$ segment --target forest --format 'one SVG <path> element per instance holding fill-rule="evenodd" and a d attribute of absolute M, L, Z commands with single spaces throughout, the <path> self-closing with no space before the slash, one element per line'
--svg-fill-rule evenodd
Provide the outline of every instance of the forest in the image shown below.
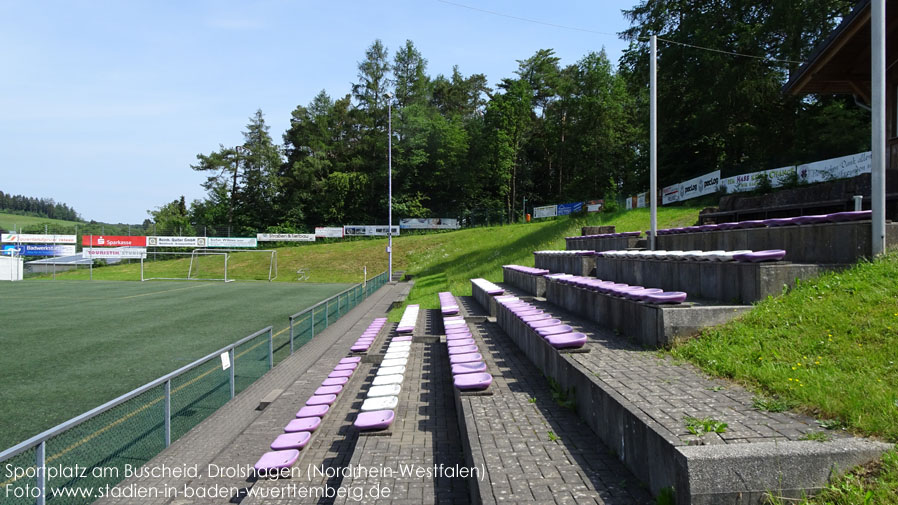
<path fill-rule="evenodd" d="M 81 219 L 78 213 L 66 204 L 56 202 L 52 199 L 48 198 L 40 198 L 8 194 L 0 190 L 0 211 L 9 213 L 71 221 L 80 221 Z"/>
<path fill-rule="evenodd" d="M 508 222 L 521 218 L 525 198 L 527 210 L 537 205 L 603 198 L 613 206 L 618 197 L 643 191 L 648 188 L 648 36 L 658 35 L 659 187 L 718 169 L 726 176 L 869 150 L 869 113 L 848 96 L 786 96 L 781 89 L 788 77 L 854 6 L 851 0 L 799 0 L 698 2 L 691 0 L 645 0 L 623 12 L 632 26 L 619 35 L 630 43 L 619 62 L 610 61 L 601 46 L 572 63 L 563 64 L 550 47 L 518 60 L 516 72 L 491 86 L 483 74 L 430 75 L 427 60 L 411 40 L 392 51 L 377 39 L 362 53 L 356 81 L 346 90 L 322 90 L 311 102 L 290 111 L 290 126 L 277 143 L 260 109 L 249 118 L 242 146 L 222 146 L 215 152 L 198 154 L 190 169 L 205 173 L 206 198 L 188 203 L 181 197 L 148 212 L 160 228 L 229 227 L 229 232 L 310 232 L 315 226 L 386 223 L 387 206 L 388 136 L 392 134 L 393 217 L 454 217 L 469 225 Z"/>

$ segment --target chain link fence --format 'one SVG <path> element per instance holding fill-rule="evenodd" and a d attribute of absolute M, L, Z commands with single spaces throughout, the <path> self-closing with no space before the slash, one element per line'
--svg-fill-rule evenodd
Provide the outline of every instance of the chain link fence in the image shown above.
<path fill-rule="evenodd" d="M 103 496 L 128 475 L 127 470 L 136 470 L 213 413 L 279 363 L 386 283 L 388 275 L 384 272 L 363 284 L 359 284 L 289 317 L 289 331 L 275 337 L 271 325 L 209 355 L 0 453 L 0 476 L 0 503 L 12 505 L 43 505 L 47 503 L 66 505 L 88 504 Z"/>

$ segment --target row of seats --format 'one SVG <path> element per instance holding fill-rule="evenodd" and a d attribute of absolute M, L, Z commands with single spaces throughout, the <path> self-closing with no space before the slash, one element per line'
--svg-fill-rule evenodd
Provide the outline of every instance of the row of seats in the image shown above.
<path fill-rule="evenodd" d="M 627 299 L 655 304 L 678 304 L 684 302 L 687 297 L 687 293 L 678 291 L 667 291 L 657 288 L 646 288 L 642 286 L 634 286 L 623 283 L 618 283 L 611 281 L 606 281 L 592 277 L 579 276 L 567 274 L 553 274 L 546 277 L 552 278 L 563 284 L 567 284 L 609 295 L 622 297 Z"/>
<path fill-rule="evenodd" d="M 858 211 L 839 212 L 828 214 L 800 216 L 785 218 L 774 218 L 762 220 L 750 220 L 676 228 L 658 230 L 657 235 L 663 235 L 689 233 L 724 230 L 743 229 L 766 227 L 775 227 L 811 224 L 832 223 L 872 219 L 872 210 Z"/>
<path fill-rule="evenodd" d="M 532 275 L 537 275 L 542 276 L 550 273 L 550 270 L 537 268 L 518 265 L 503 265 L 503 268 L 516 271 L 527 274 Z"/>
<path fill-rule="evenodd" d="M 415 328 L 420 308 L 420 306 L 416 304 L 412 304 L 407 306 L 400 320 L 396 329 L 397 333 L 412 333 Z"/>
<path fill-rule="evenodd" d="M 445 315 L 443 319 L 446 340 L 454 386 L 461 391 L 478 390 L 485 390 L 492 384 L 492 375 L 487 372 L 487 367 L 473 337 L 472 333 L 463 317 L 456 315 Z"/>
<path fill-rule="evenodd" d="M 653 251 L 645 250 L 616 250 L 597 252 L 598 256 L 610 258 L 634 258 L 668 260 L 689 260 L 726 262 L 730 261 L 747 262 L 781 261 L 785 256 L 787 251 L 780 249 L 755 251 L 748 250 L 726 251 L 722 250 L 706 251 L 694 250 L 688 251 L 672 250 L 674 251 L 658 250 Z"/>
<path fill-rule="evenodd" d="M 440 303 L 441 309 L 441 314 L 445 316 L 448 315 L 455 315 L 459 313 L 459 307 L 453 295 L 449 292 L 439 292 L 438 295 Z"/>
<path fill-rule="evenodd" d="M 565 236 L 566 240 L 581 240 L 597 238 L 636 238 L 640 236 L 642 232 L 635 231 L 637 232 L 630 232 L 610 233 L 602 234 L 586 235 L 566 237 Z"/>
<path fill-rule="evenodd" d="M 596 252 L 591 250 L 543 250 L 539 251 L 534 251 L 533 255 L 565 256 L 591 256 L 596 254 Z"/>
<path fill-rule="evenodd" d="M 496 295 L 504 293 L 504 289 L 493 283 L 492 282 L 482 278 L 476 278 L 470 280 L 472 284 L 476 285 L 488 295 Z"/>
<path fill-rule="evenodd" d="M 512 295 L 505 295 L 494 298 L 497 302 L 502 305 L 543 338 L 556 349 L 579 348 L 586 344 L 587 338 L 585 334 L 573 331 L 572 327 L 555 318 L 550 314 Z"/>
<path fill-rule="evenodd" d="M 351 348 L 351 352 L 367 352 L 370 347 L 376 339 L 376 337 L 387 321 L 387 318 L 376 318 L 362 334 L 359 339 L 355 342 Z"/>
<path fill-rule="evenodd" d="M 395 418 L 395 411 L 399 402 L 399 395 L 404 378 L 409 357 L 413 337 L 409 335 L 398 335 L 391 339 L 364 401 L 354 424 L 360 430 L 365 431 L 385 429 L 390 426 Z M 413 328 L 419 309 L 417 305 L 409 305 L 404 311 L 402 319 L 407 321 L 411 318 Z"/>
<path fill-rule="evenodd" d="M 285 426 L 284 433 L 278 436 L 270 445 L 271 451 L 265 453 L 253 466 L 257 474 L 264 476 L 272 475 L 281 470 L 293 466 L 299 457 L 300 450 L 308 444 L 313 433 L 321 424 L 323 418 L 327 413 L 360 363 L 361 357 L 347 357 L 342 359 L 300 410 L 296 413 L 295 418 Z"/>

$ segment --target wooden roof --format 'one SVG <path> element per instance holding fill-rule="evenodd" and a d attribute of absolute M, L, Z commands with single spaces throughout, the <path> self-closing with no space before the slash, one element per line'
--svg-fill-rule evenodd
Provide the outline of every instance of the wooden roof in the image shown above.
<path fill-rule="evenodd" d="M 871 15 L 870 0 L 861 0 L 842 22 L 812 53 L 807 62 L 794 73 L 784 87 L 782 91 L 792 94 L 852 94 L 860 96 L 869 103 L 870 91 L 871 43 L 870 21 Z M 887 0 L 886 27 L 887 78 L 893 74 L 898 46 L 898 19 L 895 15 L 898 9 L 888 8 L 893 2 Z"/>

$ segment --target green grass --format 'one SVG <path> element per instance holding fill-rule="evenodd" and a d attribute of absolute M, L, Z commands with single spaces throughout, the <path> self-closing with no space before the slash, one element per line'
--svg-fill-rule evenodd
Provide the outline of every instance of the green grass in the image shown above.
<path fill-rule="evenodd" d="M 289 333 L 285 331 L 289 316 L 348 287 L 342 284 L 310 284 L 179 282 L 85 282 L 56 280 L 0 283 L 0 349 L 0 406 L 0 448 L 5 448 L 101 404 L 269 325 L 273 325 L 276 333 L 275 346 L 280 347 L 289 341 Z"/>
<path fill-rule="evenodd" d="M 811 281 L 801 283 L 784 295 L 762 301 L 750 312 L 736 321 L 704 331 L 700 337 L 681 344 L 670 351 L 674 357 L 694 362 L 709 373 L 733 379 L 756 392 L 755 408 L 779 412 L 790 406 L 815 417 L 823 429 L 846 429 L 861 435 L 871 436 L 898 443 L 898 282 L 898 253 L 893 252 L 873 262 L 863 262 L 845 271 L 829 273 Z M 891 451 L 879 462 L 853 471 L 803 503 L 844 505 L 864 503 L 898 504 L 898 453 Z M 807 439 L 824 441 L 829 435 L 824 431 Z"/>
<path fill-rule="evenodd" d="M 4 213 L 0 212 L 0 228 L 6 230 L 19 229 L 23 227 L 44 224 L 63 226 L 72 226 L 82 224 L 81 222 L 67 221 L 40 217 L 26 216 Z"/>

